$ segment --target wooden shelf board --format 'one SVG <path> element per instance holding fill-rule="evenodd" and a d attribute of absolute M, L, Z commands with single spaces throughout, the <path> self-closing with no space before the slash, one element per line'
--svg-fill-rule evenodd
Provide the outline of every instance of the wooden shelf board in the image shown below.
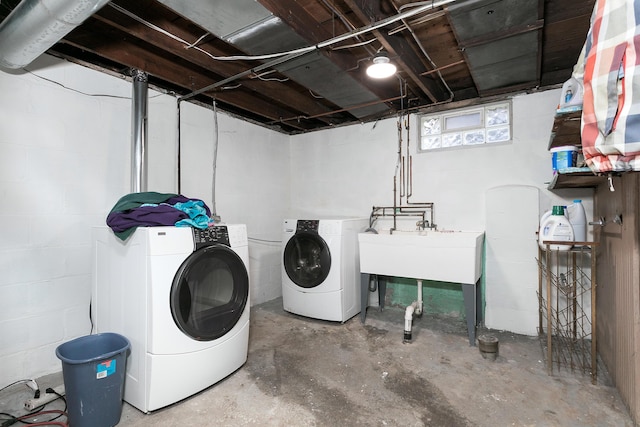
<path fill-rule="evenodd" d="M 607 179 L 603 176 L 595 175 L 591 172 L 573 172 L 571 173 L 557 173 L 549 184 L 548 187 L 549 190 L 566 188 L 595 188 Z"/>

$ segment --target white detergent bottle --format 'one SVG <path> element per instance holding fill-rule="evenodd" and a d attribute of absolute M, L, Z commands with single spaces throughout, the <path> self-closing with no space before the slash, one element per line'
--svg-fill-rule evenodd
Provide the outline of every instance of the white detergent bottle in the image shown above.
<path fill-rule="evenodd" d="M 564 83 L 562 89 L 561 95 L 561 99 L 559 104 L 559 108 L 564 108 L 577 105 L 581 105 L 583 102 L 583 87 L 582 82 L 573 77 L 572 77 Z"/>
<path fill-rule="evenodd" d="M 564 206 L 554 206 L 552 210 L 552 214 L 546 217 L 546 219 L 541 223 L 541 227 L 539 233 L 539 245 L 544 251 L 547 248 L 546 241 L 563 241 L 570 242 L 567 244 L 553 244 L 549 245 L 550 250 L 567 251 L 573 246 L 574 236 L 572 225 L 564 214 Z"/>
<path fill-rule="evenodd" d="M 572 204 L 567 207 L 568 217 L 573 229 L 574 233 L 574 241 L 579 242 L 586 242 L 586 230 L 587 223 L 585 210 L 583 205 L 580 199 L 575 199 Z"/>
<path fill-rule="evenodd" d="M 545 212 L 544 212 L 542 216 L 541 216 L 539 229 L 542 230 L 543 227 L 542 226 L 545 221 L 552 215 L 553 211 L 554 210 L 549 210 Z M 560 206 L 564 209 L 562 211 L 564 216 L 568 218 L 567 210 L 565 206 Z"/>

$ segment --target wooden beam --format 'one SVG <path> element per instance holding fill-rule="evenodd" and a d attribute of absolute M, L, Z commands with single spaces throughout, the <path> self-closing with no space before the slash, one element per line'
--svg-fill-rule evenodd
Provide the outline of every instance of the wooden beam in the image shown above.
<path fill-rule="evenodd" d="M 247 61 L 221 61 L 212 59 L 208 54 L 215 56 L 228 56 L 242 54 L 230 46 L 226 45 L 227 50 L 223 51 L 213 43 L 202 43 L 198 47 L 207 53 L 194 49 L 187 49 L 184 44 L 127 16 L 112 7 L 105 7 L 94 16 L 97 19 L 132 36 L 132 40 L 139 39 L 152 44 L 157 48 L 193 63 L 205 69 L 209 69 L 224 78 L 238 74 L 252 67 Z M 304 92 L 306 88 L 300 87 L 293 90 L 294 82 L 281 82 L 274 78 L 284 79 L 283 75 L 276 75 L 269 79 L 261 79 L 257 76 L 242 80 L 242 86 L 275 100 L 283 105 L 294 106 L 303 114 L 312 115 L 320 114 L 333 110 L 334 106 L 326 106 Z M 190 29 L 184 27 L 188 22 L 181 19 L 177 20 L 157 8 L 149 10 L 141 1 L 126 4 L 126 10 L 138 16 L 145 16 L 144 20 L 179 38 L 191 43 L 199 38 L 202 34 L 194 34 L 192 24 Z"/>
<path fill-rule="evenodd" d="M 418 87 L 421 92 L 433 102 L 438 102 L 443 100 L 448 96 L 445 92 L 443 87 L 441 87 L 433 80 L 421 78 L 420 73 L 427 71 L 422 58 L 419 57 L 416 52 L 404 36 L 390 36 L 382 30 L 374 30 L 373 33 L 392 59 L 398 64 L 400 69 L 406 76 L 408 80 Z M 354 0 L 345 0 L 345 3 L 352 9 L 355 14 L 364 24 L 374 19 L 375 21 L 391 16 L 381 11 L 380 1 L 369 2 L 369 6 L 376 16 L 372 18 L 362 7 L 358 1 Z"/>
<path fill-rule="evenodd" d="M 207 86 L 218 80 L 215 74 L 203 69 L 199 69 L 186 61 L 164 52 L 159 52 L 151 45 L 146 46 L 141 40 L 134 43 L 121 31 L 98 20 L 92 19 L 89 31 L 80 26 L 64 38 L 65 42 L 75 46 L 89 51 L 113 61 L 120 63 L 127 67 L 139 69 L 188 90 Z M 278 120 L 282 117 L 298 114 L 297 110 L 271 102 L 256 92 L 239 89 L 237 90 L 223 90 L 208 95 L 241 109 L 270 120 Z"/>

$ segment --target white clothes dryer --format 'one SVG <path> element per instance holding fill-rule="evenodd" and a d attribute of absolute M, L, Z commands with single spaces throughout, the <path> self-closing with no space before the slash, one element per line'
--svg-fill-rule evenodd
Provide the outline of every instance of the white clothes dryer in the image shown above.
<path fill-rule="evenodd" d="M 212 226 L 205 230 L 170 226 L 138 228 L 126 241 L 120 241 L 108 227 L 94 228 L 94 250 L 92 302 L 92 314 L 96 332 L 116 332 L 128 338 L 131 344 L 131 352 L 127 360 L 123 400 L 144 412 L 150 412 L 184 399 L 220 381 L 241 367 L 247 361 L 250 311 L 249 294 L 249 262 L 246 226 L 242 224 Z"/>
<path fill-rule="evenodd" d="M 304 316 L 324 320 L 343 322 L 358 314 L 361 310 L 360 293 L 361 293 L 357 234 L 364 231 L 368 226 L 368 218 L 342 218 L 313 220 L 291 219 L 284 220 L 282 257 L 283 303 L 285 311 Z"/>

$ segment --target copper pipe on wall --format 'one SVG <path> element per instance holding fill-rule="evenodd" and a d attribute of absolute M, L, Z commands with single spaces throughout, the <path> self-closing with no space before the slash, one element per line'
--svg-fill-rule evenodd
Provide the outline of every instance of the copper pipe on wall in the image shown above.
<path fill-rule="evenodd" d="M 409 204 L 409 199 L 412 194 L 412 156 L 410 153 L 410 118 L 408 114 L 405 123 L 405 128 L 407 132 L 406 141 L 407 139 L 406 145 L 407 159 L 406 157 L 408 175 L 406 179 L 408 180 L 406 185 L 407 189 L 406 194 L 406 200 Z"/>

